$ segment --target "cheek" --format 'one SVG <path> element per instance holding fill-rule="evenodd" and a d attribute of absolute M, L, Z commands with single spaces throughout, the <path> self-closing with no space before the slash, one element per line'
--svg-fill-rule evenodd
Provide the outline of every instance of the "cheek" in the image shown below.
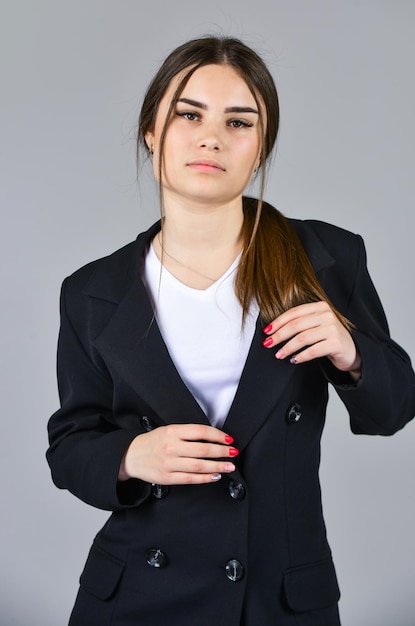
<path fill-rule="evenodd" d="M 176 167 L 180 168 L 184 161 L 188 160 L 191 150 L 191 138 L 189 134 L 183 131 L 183 129 L 178 129 L 173 127 L 169 129 L 165 139 L 163 148 L 164 168 L 165 172 L 169 172 L 172 173 Z"/>
<path fill-rule="evenodd" d="M 165 145 L 167 147 L 174 149 L 174 146 L 180 145 L 184 145 L 188 144 L 191 139 L 191 129 L 178 124 L 177 125 L 173 123 L 169 128 L 166 136 Z"/>
<path fill-rule="evenodd" d="M 256 141 L 251 138 L 242 138 L 238 143 L 236 147 L 238 153 L 243 160 L 247 162 L 256 161 L 260 152 L 260 144 L 259 140 Z"/>
<path fill-rule="evenodd" d="M 164 141 L 163 149 L 162 170 L 162 180 L 166 183 L 172 180 L 179 170 L 183 159 L 182 155 L 183 139 L 181 135 L 169 129 Z M 160 153 L 159 149 L 160 145 L 160 137 L 158 137 L 158 143 L 156 139 L 156 146 L 153 157 L 153 172 L 158 182 L 159 180 L 159 161 Z"/>

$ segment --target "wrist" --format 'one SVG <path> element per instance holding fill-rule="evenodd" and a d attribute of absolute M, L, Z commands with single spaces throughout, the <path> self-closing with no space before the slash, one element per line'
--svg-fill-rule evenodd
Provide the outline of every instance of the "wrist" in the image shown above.
<path fill-rule="evenodd" d="M 120 466 L 118 476 L 118 481 L 120 482 L 124 482 L 130 479 L 131 477 L 128 473 L 126 469 L 126 456 L 127 452 L 126 452 L 123 457 Z"/>
<path fill-rule="evenodd" d="M 353 380 L 356 382 L 361 378 L 361 374 L 362 370 L 361 366 L 362 364 L 360 355 L 357 351 L 356 353 L 356 357 L 351 367 L 348 371 Z"/>

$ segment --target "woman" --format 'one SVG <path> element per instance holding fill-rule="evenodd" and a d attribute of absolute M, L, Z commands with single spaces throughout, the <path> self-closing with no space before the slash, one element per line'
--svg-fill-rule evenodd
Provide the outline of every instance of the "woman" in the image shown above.
<path fill-rule="evenodd" d="M 226 38 L 206 38 L 185 43 L 168 56 L 146 92 L 139 123 L 139 145 L 150 153 L 160 190 L 162 219 L 134 242 L 111 255 L 86 266 L 64 281 L 61 299 L 62 321 L 58 354 L 58 374 L 62 408 L 51 417 L 48 458 L 56 486 L 68 489 L 89 504 L 114 512 L 96 538 L 80 580 L 80 587 L 70 625 L 212 626 L 339 625 L 339 591 L 322 515 L 318 472 L 321 438 L 330 382 L 348 409 L 353 432 L 388 435 L 403 427 L 415 411 L 415 382 L 408 355 L 390 339 L 384 313 L 366 269 L 362 238 L 322 222 L 288 220 L 262 200 L 266 165 L 278 132 L 278 101 L 274 83 L 262 60 L 240 41 Z M 260 200 L 244 198 L 243 193 L 255 173 L 261 177 Z"/>

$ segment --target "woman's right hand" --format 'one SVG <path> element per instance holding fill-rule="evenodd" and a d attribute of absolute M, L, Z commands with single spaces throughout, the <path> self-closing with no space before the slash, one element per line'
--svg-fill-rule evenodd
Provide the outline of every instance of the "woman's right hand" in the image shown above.
<path fill-rule="evenodd" d="M 215 427 L 199 424 L 170 424 L 139 435 L 130 444 L 122 460 L 118 477 L 120 481 L 136 478 L 154 484 L 169 485 L 210 483 L 220 479 L 222 473 L 229 473 L 235 471 L 234 463 L 223 459 L 231 459 L 239 453 L 237 449 L 231 446 L 233 438 Z"/>

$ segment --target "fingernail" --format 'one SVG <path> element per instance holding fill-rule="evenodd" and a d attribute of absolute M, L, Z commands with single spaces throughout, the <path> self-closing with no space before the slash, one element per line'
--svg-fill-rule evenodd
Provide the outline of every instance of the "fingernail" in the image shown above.
<path fill-rule="evenodd" d="M 273 339 L 271 337 L 267 337 L 262 343 L 263 346 L 265 347 L 269 347 L 273 345 Z"/>
<path fill-rule="evenodd" d="M 229 452 L 228 450 L 229 456 L 233 457 L 238 455 L 239 454 L 239 450 L 237 448 L 231 447 L 233 448 L 229 448 Z"/>
<path fill-rule="evenodd" d="M 275 356 L 277 359 L 281 359 L 283 356 L 283 352 L 281 349 L 276 352 Z"/>
<path fill-rule="evenodd" d="M 236 469 L 234 464 L 232 463 L 227 463 L 225 466 L 225 471 L 228 472 L 232 472 Z"/>
<path fill-rule="evenodd" d="M 271 332 L 272 330 L 272 324 L 270 324 L 266 326 L 263 330 L 263 332 L 267 334 Z"/>
<path fill-rule="evenodd" d="M 220 473 L 216 473 L 211 476 L 212 481 L 217 481 L 221 479 L 221 475 Z"/>
<path fill-rule="evenodd" d="M 229 444 L 233 443 L 234 439 L 232 436 L 228 435 L 225 436 L 225 441 L 228 445 Z"/>
<path fill-rule="evenodd" d="M 296 356 L 292 356 L 290 359 L 290 363 L 292 364 L 296 364 L 298 363 L 297 360 Z"/>

